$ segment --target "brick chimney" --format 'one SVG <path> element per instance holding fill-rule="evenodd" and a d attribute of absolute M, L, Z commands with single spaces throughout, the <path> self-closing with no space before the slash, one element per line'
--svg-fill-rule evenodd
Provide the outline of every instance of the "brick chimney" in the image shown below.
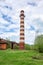
<path fill-rule="evenodd" d="M 19 47 L 22 51 L 24 48 L 25 41 L 24 32 L 24 19 L 25 15 L 24 14 L 24 10 L 21 10 L 20 13 L 20 40 Z"/>

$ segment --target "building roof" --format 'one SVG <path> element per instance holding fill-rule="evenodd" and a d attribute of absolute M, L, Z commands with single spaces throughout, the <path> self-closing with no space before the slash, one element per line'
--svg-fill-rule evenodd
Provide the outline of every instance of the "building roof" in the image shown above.
<path fill-rule="evenodd" d="M 6 40 L 0 38 L 0 44 L 3 43 L 7 43 Z"/>
<path fill-rule="evenodd" d="M 0 37 L 0 44 L 7 44 L 8 42 L 8 40 L 2 39 Z M 9 43 L 20 45 L 18 43 L 13 41 L 9 41 Z"/>

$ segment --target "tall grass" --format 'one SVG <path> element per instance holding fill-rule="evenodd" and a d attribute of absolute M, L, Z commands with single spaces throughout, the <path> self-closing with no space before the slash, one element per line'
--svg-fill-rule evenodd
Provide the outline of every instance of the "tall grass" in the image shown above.
<path fill-rule="evenodd" d="M 37 55 L 37 54 L 41 55 L 39 53 L 33 50 L 14 50 L 9 49 L 5 50 L 0 50 L 0 65 L 43 65 L 43 60 L 41 59 L 33 59 L 32 57 Z M 43 54 L 42 53 L 42 55 L 43 55 Z"/>

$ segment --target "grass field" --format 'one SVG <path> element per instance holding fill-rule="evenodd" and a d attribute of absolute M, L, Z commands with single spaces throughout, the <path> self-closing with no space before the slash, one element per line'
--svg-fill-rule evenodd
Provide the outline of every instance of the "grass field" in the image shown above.
<path fill-rule="evenodd" d="M 0 65 L 43 65 L 43 58 L 42 58 L 39 56 L 43 56 L 43 54 L 39 54 L 38 52 L 31 50 L 20 50 L 22 51 L 18 50 L 14 50 L 9 49 L 5 50 L 0 50 Z M 33 56 L 38 56 L 41 58 L 37 59 L 34 59 Z"/>

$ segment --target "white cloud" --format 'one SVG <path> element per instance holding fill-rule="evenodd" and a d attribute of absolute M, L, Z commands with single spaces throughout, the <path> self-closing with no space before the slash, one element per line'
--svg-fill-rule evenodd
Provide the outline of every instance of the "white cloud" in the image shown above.
<path fill-rule="evenodd" d="M 19 28 L 19 25 L 18 24 L 14 25 L 16 24 L 11 24 L 11 26 L 10 24 L 8 28 L 11 29 L 15 28 Z"/>
<path fill-rule="evenodd" d="M 0 11 L 1 11 L 1 13 L 0 14 L 1 16 L 0 16 L 0 24 L 1 25 L 0 28 L 3 30 L 3 28 L 6 29 L 7 31 L 9 31 L 10 29 L 15 29 L 15 28 L 18 28 L 18 30 L 16 31 L 16 33 L 11 31 L 11 32 L 3 32 L 3 34 L 0 34 L 0 37 L 6 38 L 6 37 L 10 37 L 11 40 L 13 38 L 13 39 L 16 39 L 19 40 L 18 38 L 19 38 L 19 29 L 20 29 L 20 25 L 19 24 L 20 24 L 20 18 L 19 15 L 20 15 L 20 12 L 23 9 L 26 12 L 24 14 L 25 14 L 25 21 L 24 22 L 25 22 L 25 41 L 26 43 L 33 44 L 34 41 L 34 38 L 35 38 L 35 33 L 40 28 L 41 30 L 43 30 L 42 24 L 43 25 L 43 0 L 11 0 L 9 1 L 9 0 L 5 0 L 5 1 L 0 3 Z M 1 15 L 2 12 L 3 14 L 10 16 L 12 18 L 12 22 L 16 24 L 11 24 L 8 21 L 6 21 L 4 19 L 1 18 L 3 16 Z M 28 5 L 28 3 L 34 3 L 37 4 L 37 6 L 32 6 L 32 5 L 31 6 L 30 5 Z M 32 30 L 31 31 L 29 30 L 30 29 L 31 25 L 36 29 L 34 31 Z M 6 5 L 12 8 L 12 10 L 9 10 L 9 9 L 3 7 L 6 6 Z M 7 27 L 5 25 L 9 25 Z M 39 19 L 40 21 L 36 20 Z M 40 33 L 41 34 L 42 32 Z M 15 37 L 18 36 L 18 37 Z M 3 25 L 3 26 L 2 25 Z M 26 29 L 27 29 L 27 30 Z M 16 34 L 17 33 L 17 34 Z M 7 35 L 6 35 L 7 34 Z M 14 36 L 14 37 L 13 37 Z"/>
<path fill-rule="evenodd" d="M 2 34 L 1 33 L 0 37 L 4 38 L 9 37 L 15 35 L 13 36 L 18 36 L 19 34 L 18 32 L 17 34 L 13 32 L 7 32 Z"/>
<path fill-rule="evenodd" d="M 25 42 L 31 44 L 35 43 L 34 42 L 35 36 L 35 31 L 25 31 Z"/>
<path fill-rule="evenodd" d="M 0 18 L 0 23 L 4 25 L 5 24 L 10 24 L 2 18 Z"/>

